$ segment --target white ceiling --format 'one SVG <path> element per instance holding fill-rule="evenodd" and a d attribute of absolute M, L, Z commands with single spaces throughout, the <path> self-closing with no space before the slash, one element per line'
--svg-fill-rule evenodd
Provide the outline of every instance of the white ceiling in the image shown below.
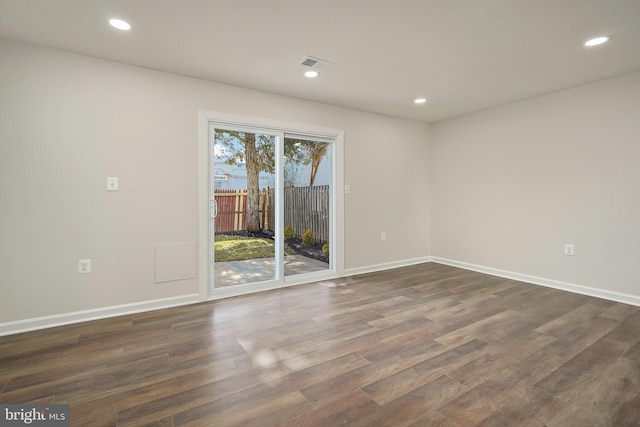
<path fill-rule="evenodd" d="M 300 98 L 427 122 L 439 120 L 640 70 L 640 0 L 205 0 L 0 0 L 0 38 L 37 44 L 154 69 Z M 300 62 L 306 54 L 336 63 L 313 81 L 304 77 Z M 123 33 L 110 27 L 106 21 L 115 16 L 133 24 L 133 31 Z M 602 34 L 611 35 L 611 41 L 601 47 L 584 48 L 583 41 Z M 411 101 L 418 96 L 428 97 L 429 103 L 418 107 Z"/>

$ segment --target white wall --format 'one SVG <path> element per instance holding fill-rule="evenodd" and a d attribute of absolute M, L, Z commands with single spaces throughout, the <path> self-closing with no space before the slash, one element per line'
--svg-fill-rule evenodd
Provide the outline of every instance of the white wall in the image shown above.
<path fill-rule="evenodd" d="M 345 268 L 354 272 L 428 256 L 429 248 L 430 205 L 424 195 L 428 187 L 426 167 L 428 128 L 425 124 L 324 105 L 153 71 L 44 48 L 0 41 L 0 291 L 2 298 L 0 321 L 19 329 L 19 321 L 41 317 L 68 313 L 198 294 L 197 278 L 158 284 L 154 283 L 154 248 L 157 243 L 198 242 L 197 150 L 198 109 L 343 129 L 345 133 L 345 181 L 352 189 L 345 201 Z M 91 257 L 94 271 L 89 275 L 77 275 L 77 260 Z M 105 192 L 106 176 L 118 176 L 121 190 L 115 193 Z M 380 242 L 380 230 L 388 232 L 388 241 Z M 398 188 L 396 176 L 403 176 L 404 188 Z"/>
<path fill-rule="evenodd" d="M 446 259 L 603 290 L 606 297 L 618 293 L 640 297 L 640 72 L 438 123 L 432 127 L 430 145 L 432 224 L 432 255 Z M 565 242 L 575 245 L 575 257 L 562 255 Z"/>

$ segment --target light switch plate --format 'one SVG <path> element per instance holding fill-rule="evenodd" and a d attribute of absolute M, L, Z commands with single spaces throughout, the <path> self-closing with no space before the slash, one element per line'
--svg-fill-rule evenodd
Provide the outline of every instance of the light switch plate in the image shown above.
<path fill-rule="evenodd" d="M 107 180 L 107 191 L 117 191 L 118 189 L 118 178 L 116 177 L 108 177 Z"/>

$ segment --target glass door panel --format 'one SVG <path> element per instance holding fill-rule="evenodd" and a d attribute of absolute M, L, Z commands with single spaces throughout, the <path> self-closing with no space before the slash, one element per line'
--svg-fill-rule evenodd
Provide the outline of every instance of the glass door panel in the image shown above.
<path fill-rule="evenodd" d="M 332 172 L 333 156 L 331 143 L 311 138 L 285 135 L 283 172 L 284 186 L 283 196 L 284 202 L 283 234 L 284 260 L 284 276 L 290 276 L 328 270 L 331 268 L 330 262 L 331 244 L 329 237 L 331 236 L 332 188 Z"/>
<path fill-rule="evenodd" d="M 276 154 L 279 136 L 271 134 L 218 128 L 214 128 L 209 132 L 212 134 L 210 186 L 212 194 L 212 222 L 210 227 L 212 234 L 212 266 L 213 288 L 218 288 L 277 280 L 280 274 L 276 244 L 274 237 L 277 229 L 276 222 Z"/>

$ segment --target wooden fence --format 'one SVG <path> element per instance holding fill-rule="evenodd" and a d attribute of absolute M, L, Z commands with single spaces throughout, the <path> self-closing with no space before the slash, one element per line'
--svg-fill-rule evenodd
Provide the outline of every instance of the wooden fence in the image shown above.
<path fill-rule="evenodd" d="M 217 215 L 215 219 L 214 229 L 216 233 L 221 233 L 244 230 L 246 229 L 247 190 L 216 190 L 214 194 L 217 205 Z M 269 189 L 262 189 L 260 192 L 260 224 L 262 230 L 273 230 L 274 226 L 274 220 L 272 207 L 273 191 Z"/>
<path fill-rule="evenodd" d="M 299 239 L 307 229 L 312 229 L 317 243 L 326 243 L 329 239 L 329 186 L 314 186 L 312 187 L 288 187 L 284 189 L 284 224 L 293 226 L 294 236 Z M 221 233 L 244 230 L 246 229 L 246 218 L 247 196 L 246 190 L 216 190 L 214 195 L 217 205 L 217 214 L 214 227 L 215 233 Z M 270 188 L 260 190 L 260 221 L 261 229 L 273 231 L 275 227 L 275 190 Z"/>
<path fill-rule="evenodd" d="M 317 243 L 327 243 L 329 240 L 329 204 L 330 194 L 329 185 L 324 186 L 302 187 L 286 187 L 284 190 L 284 224 L 293 226 L 295 238 L 300 238 L 307 229 L 311 229 Z"/>

